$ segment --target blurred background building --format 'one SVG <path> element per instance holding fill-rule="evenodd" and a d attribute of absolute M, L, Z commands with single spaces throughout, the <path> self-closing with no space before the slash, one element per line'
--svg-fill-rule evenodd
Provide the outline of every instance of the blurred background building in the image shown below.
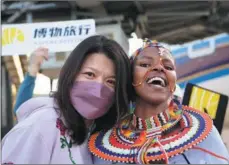
<path fill-rule="evenodd" d="M 136 49 L 141 46 L 141 39 L 145 37 L 162 42 L 168 45 L 173 53 L 177 64 L 178 82 L 183 93 L 188 82 L 196 84 L 224 95 L 229 96 L 229 38 L 228 34 L 229 28 L 229 2 L 225 1 L 184 1 L 173 2 L 165 1 L 96 1 L 77 0 L 75 1 L 1 1 L 1 14 L 2 24 L 30 23 L 73 20 L 93 18 L 96 23 L 96 30 L 98 34 L 102 34 L 114 39 L 120 43 L 126 51 L 130 54 Z M 28 61 L 28 55 L 10 56 L 1 57 L 1 88 L 2 136 L 14 125 L 15 119 L 12 110 L 17 92 L 18 88 L 23 80 L 24 76 L 27 71 Z M 43 73 L 38 76 L 35 87 L 34 96 L 39 96 L 48 95 L 50 91 L 56 89 L 58 73 L 61 66 L 55 67 L 51 67 L 52 63 L 64 61 L 69 52 L 57 52 L 50 55 L 53 59 L 43 65 Z M 229 105 L 227 107 L 222 136 L 225 137 L 229 135 Z M 46 86 L 42 84 L 51 84 Z M 229 138 L 224 138 L 225 141 Z"/>

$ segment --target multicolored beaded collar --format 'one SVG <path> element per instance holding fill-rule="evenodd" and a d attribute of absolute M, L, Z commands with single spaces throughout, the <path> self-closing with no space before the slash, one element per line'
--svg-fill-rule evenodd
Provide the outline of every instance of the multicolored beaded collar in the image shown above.
<path fill-rule="evenodd" d="M 191 148 L 192 148 L 201 142 L 208 136 L 212 129 L 213 124 L 211 118 L 206 114 L 186 106 L 179 110 L 164 112 L 150 118 L 151 119 L 143 120 L 135 116 L 130 119 L 124 119 L 120 125 L 106 132 L 100 132 L 95 134 L 90 137 L 89 142 L 89 149 L 94 155 L 99 157 L 102 159 L 114 162 L 131 163 L 147 164 L 163 162 L 168 164 L 168 159 L 182 153 Z"/>

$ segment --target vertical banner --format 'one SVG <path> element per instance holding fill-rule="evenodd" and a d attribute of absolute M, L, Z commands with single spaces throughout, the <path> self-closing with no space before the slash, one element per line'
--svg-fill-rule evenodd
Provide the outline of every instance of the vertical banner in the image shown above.
<path fill-rule="evenodd" d="M 228 96 L 209 90 L 190 83 L 188 83 L 185 89 L 185 91 L 183 99 L 183 105 L 187 105 L 203 112 L 207 113 L 213 120 L 214 124 L 220 133 L 222 132 L 223 125 L 226 111 L 228 100 Z"/>
<path fill-rule="evenodd" d="M 63 52 L 72 51 L 76 46 L 78 44 L 84 39 L 96 33 L 95 26 L 95 21 L 92 19 L 86 19 L 88 20 L 65 21 L 57 22 L 39 23 L 17 24 L 2 25 L 2 56 L 12 55 L 17 54 L 26 54 L 31 52 L 37 48 L 41 46 L 48 48 L 50 52 Z"/>

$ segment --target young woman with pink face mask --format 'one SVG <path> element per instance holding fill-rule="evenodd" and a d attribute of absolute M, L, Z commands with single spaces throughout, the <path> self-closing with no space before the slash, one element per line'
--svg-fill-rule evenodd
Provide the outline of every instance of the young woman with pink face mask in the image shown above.
<path fill-rule="evenodd" d="M 72 51 L 61 70 L 59 77 L 57 91 L 50 97 L 34 98 L 22 104 L 17 111 L 18 124 L 2 139 L 2 163 L 9 164 L 92 164 L 91 156 L 87 147 L 87 141 L 88 137 L 92 132 L 104 130 L 108 130 L 114 126 L 119 119 L 128 112 L 129 99 L 128 94 L 131 89 L 130 64 L 128 57 L 120 45 L 114 41 L 101 36 L 92 36 L 83 41 Z"/>

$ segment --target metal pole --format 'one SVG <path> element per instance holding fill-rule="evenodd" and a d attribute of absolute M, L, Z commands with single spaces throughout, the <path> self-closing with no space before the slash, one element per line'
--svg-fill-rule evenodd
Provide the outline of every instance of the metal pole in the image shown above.
<path fill-rule="evenodd" d="M 52 92 L 53 83 L 53 79 L 51 77 L 50 79 L 50 92 Z"/>
<path fill-rule="evenodd" d="M 28 23 L 32 23 L 33 21 L 33 16 L 31 11 L 28 11 L 26 14 L 26 22 Z"/>

